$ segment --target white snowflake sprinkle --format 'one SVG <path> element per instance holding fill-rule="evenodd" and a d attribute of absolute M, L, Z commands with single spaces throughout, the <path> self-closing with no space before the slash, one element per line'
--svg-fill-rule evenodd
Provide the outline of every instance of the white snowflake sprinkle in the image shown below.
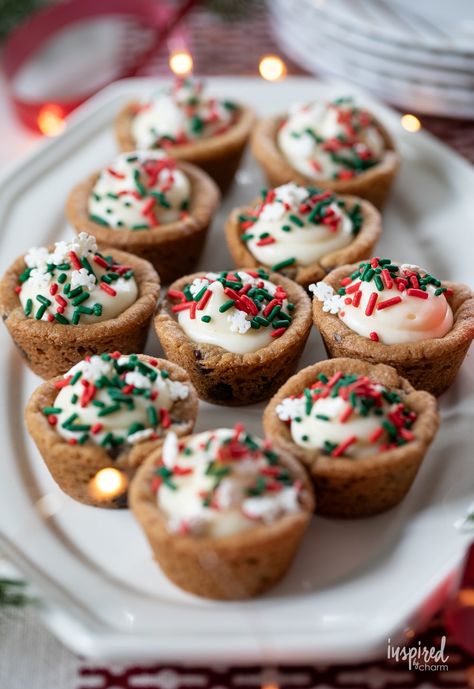
<path fill-rule="evenodd" d="M 46 267 L 49 259 L 49 252 L 47 248 L 43 247 L 36 248 L 31 248 L 25 255 L 24 259 L 27 266 L 31 268 L 41 268 Z"/>
<path fill-rule="evenodd" d="M 277 199 L 284 203 L 288 204 L 292 207 L 299 206 L 308 196 L 308 190 L 304 187 L 291 182 L 280 186 L 275 189 Z"/>
<path fill-rule="evenodd" d="M 305 412 L 305 401 L 300 398 L 284 398 L 280 404 L 276 408 L 276 413 L 279 419 L 283 421 L 288 421 L 299 417 L 303 417 Z"/>
<path fill-rule="evenodd" d="M 71 276 L 71 286 L 73 290 L 77 287 L 81 287 L 86 290 L 90 292 L 95 288 L 96 284 L 96 280 L 95 276 L 89 273 L 84 267 L 79 270 L 72 271 Z"/>
<path fill-rule="evenodd" d="M 132 434 L 127 436 L 127 442 L 131 444 L 136 444 L 145 440 L 149 439 L 154 433 L 154 429 L 149 428 L 147 429 L 139 430 Z"/>
<path fill-rule="evenodd" d="M 68 253 L 70 250 L 69 244 L 64 241 L 60 241 L 55 243 L 55 248 L 50 257 L 50 263 L 57 265 L 61 264 L 68 261 Z"/>
<path fill-rule="evenodd" d="M 224 478 L 219 484 L 215 492 L 215 500 L 220 509 L 229 509 L 239 503 L 241 494 L 241 489 L 236 481 L 230 478 Z"/>
<path fill-rule="evenodd" d="M 188 398 L 189 394 L 189 387 L 183 383 L 179 381 L 174 381 L 168 378 L 167 381 L 170 397 L 172 401 L 181 400 Z"/>
<path fill-rule="evenodd" d="M 201 291 L 203 287 L 207 287 L 209 284 L 209 280 L 206 278 L 196 278 L 192 283 L 189 288 L 190 293 L 194 296 L 195 296 Z"/>
<path fill-rule="evenodd" d="M 343 305 L 343 297 L 337 294 L 333 294 L 330 298 L 326 299 L 323 304 L 323 311 L 332 314 L 336 314 L 342 309 Z"/>
<path fill-rule="evenodd" d="M 107 376 L 112 373 L 113 367 L 111 361 L 105 360 L 98 355 L 93 355 L 89 361 L 84 360 L 79 362 L 66 373 L 64 377 L 74 376 L 79 370 L 82 374 L 82 378 L 94 382 L 103 376 Z"/>
<path fill-rule="evenodd" d="M 168 468 L 172 468 L 178 455 L 178 439 L 176 434 L 171 431 L 167 435 L 163 444 L 162 453 L 162 458 L 164 465 Z"/>
<path fill-rule="evenodd" d="M 151 379 L 145 375 L 137 371 L 130 371 L 126 373 L 125 380 L 125 384 L 132 385 L 137 388 L 144 389 L 150 389 L 152 384 Z"/>
<path fill-rule="evenodd" d="M 330 298 L 334 293 L 334 288 L 327 283 L 323 281 L 319 281 L 319 282 L 309 285 L 309 291 L 313 293 L 314 297 L 320 301 L 324 301 Z"/>
<path fill-rule="evenodd" d="M 248 273 L 247 273 L 243 271 L 238 271 L 237 273 L 239 276 L 243 284 L 255 284 L 260 278 L 257 279 Z"/>
<path fill-rule="evenodd" d="M 251 326 L 250 321 L 246 317 L 247 315 L 244 311 L 236 310 L 233 313 L 227 316 L 227 320 L 231 323 L 230 327 L 230 331 L 240 334 L 245 334 L 249 330 Z"/>
<path fill-rule="evenodd" d="M 282 202 L 275 200 L 274 202 L 265 204 L 261 211 L 259 215 L 259 220 L 268 221 L 277 221 L 282 219 L 286 211 L 284 206 Z"/>
<path fill-rule="evenodd" d="M 75 251 L 78 255 L 83 256 L 89 252 L 95 253 L 97 250 L 97 243 L 95 237 L 84 232 L 81 232 L 69 245 L 69 250 Z"/>
<path fill-rule="evenodd" d="M 38 268 L 35 268 L 30 272 L 28 280 L 32 287 L 37 290 L 41 290 L 48 287 L 50 280 L 50 275 L 48 272 L 44 271 L 42 267 Z"/>

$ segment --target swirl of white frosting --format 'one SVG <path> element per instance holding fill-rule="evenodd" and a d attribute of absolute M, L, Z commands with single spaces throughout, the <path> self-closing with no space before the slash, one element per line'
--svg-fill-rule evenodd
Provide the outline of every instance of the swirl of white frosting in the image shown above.
<path fill-rule="evenodd" d="M 137 300 L 138 288 L 132 271 L 129 267 L 114 263 L 112 258 L 104 257 L 97 249 L 95 238 L 85 233 L 81 233 L 70 242 L 56 242 L 54 251 L 50 251 L 44 247 L 30 249 L 24 258 L 27 268 L 20 278 L 19 298 L 27 317 L 64 324 L 88 324 L 115 318 L 128 308 Z"/>
<path fill-rule="evenodd" d="M 157 361 L 143 362 L 135 355 L 105 354 L 93 356 L 73 366 L 58 385 L 59 391 L 52 406 L 43 410 L 58 433 L 72 444 L 90 442 L 107 447 L 116 447 L 125 444 L 134 444 L 150 438 L 157 438 L 163 435 L 170 422 L 169 412 L 177 400 L 186 399 L 189 394 L 189 387 L 182 382 L 172 380 L 166 370 L 157 368 Z"/>
<path fill-rule="evenodd" d="M 225 272 L 221 275 L 208 273 L 205 278 L 198 278 L 189 286 L 190 294 L 195 298 L 204 292 L 209 292 L 209 297 L 204 306 L 199 302 L 187 302 L 187 307 L 179 304 L 172 308 L 178 311 L 178 322 L 188 337 L 195 342 L 216 345 L 236 354 L 243 354 L 256 351 L 270 344 L 275 338 L 280 336 L 290 324 L 292 319 L 288 312 L 291 308 L 283 288 L 262 277 L 257 273 L 252 275 L 243 271 L 238 271 L 229 275 L 234 279 L 237 275 L 241 282 L 233 282 L 233 289 L 223 283 Z M 245 304 L 240 308 L 233 294 L 250 285 L 251 289 L 246 292 L 246 305 L 251 300 L 253 313 L 243 309 Z M 275 307 L 279 307 L 271 322 L 266 317 Z M 266 298 L 259 299 L 259 290 L 267 294 Z"/>
<path fill-rule="evenodd" d="M 188 178 L 176 165 L 176 161 L 168 157 L 164 151 L 137 151 L 120 154 L 109 166 L 101 171 L 89 197 L 88 208 L 91 220 L 115 230 L 128 229 L 145 229 L 173 222 L 186 215 L 190 200 L 191 188 Z"/>
<path fill-rule="evenodd" d="M 332 193 L 300 186 L 294 183 L 288 183 L 268 192 L 266 198 L 252 214 L 252 220 L 256 217 L 254 222 L 248 220 L 244 223 L 246 229 L 242 236 L 248 249 L 259 262 L 269 266 L 293 260 L 291 265 L 307 266 L 317 261 L 326 254 L 348 245 L 353 239 L 354 224 L 345 209 L 338 204 L 337 199 Z M 311 214 L 318 203 L 324 207 L 323 213 Z"/>
<path fill-rule="evenodd" d="M 384 139 L 371 114 L 355 106 L 351 99 L 338 99 L 331 102 L 318 102 L 295 106 L 278 132 L 277 138 L 279 147 L 292 166 L 305 176 L 315 179 L 346 179 L 358 174 L 374 164 L 380 161 L 385 149 Z"/>
<path fill-rule="evenodd" d="M 258 438 L 250 438 L 243 430 L 237 429 L 219 429 L 198 434 L 188 439 L 184 447 L 178 446 L 176 436 L 170 432 L 164 443 L 161 465 L 156 470 L 154 487 L 157 491 L 157 506 L 167 519 L 168 529 L 172 532 L 197 536 L 223 537 L 251 529 L 257 524 L 270 524 L 286 515 L 293 514 L 301 510 L 299 501 L 300 485 L 278 461 L 277 455 L 266 447 Z"/>
<path fill-rule="evenodd" d="M 330 286 L 325 283 L 309 286 L 315 297 L 324 302 L 323 310 L 335 314 L 352 330 L 362 336 L 387 344 L 410 343 L 442 337 L 451 330 L 454 319 L 452 310 L 445 296 L 446 288 L 442 287 L 441 282 L 417 266 L 405 264 L 400 266 L 385 259 L 393 269 L 388 274 L 386 268 L 378 264 L 378 259 L 372 259 L 370 264 L 362 263 L 358 276 L 344 281 L 343 289 L 345 293 L 338 296 Z M 366 269 L 380 272 L 368 279 L 360 279 Z M 389 277 L 387 283 L 384 273 Z"/>
<path fill-rule="evenodd" d="M 133 118 L 131 126 L 132 135 L 138 148 L 154 148 L 158 146 L 169 146 L 186 143 L 195 140 L 214 136 L 228 129 L 234 121 L 237 107 L 230 101 L 222 101 L 203 97 L 203 84 L 195 79 L 189 77 L 184 79 L 178 77 L 172 87 L 161 90 L 140 105 L 139 110 Z"/>
<path fill-rule="evenodd" d="M 375 454 L 385 449 L 409 442 L 415 437 L 410 429 L 417 415 L 405 407 L 399 394 L 371 381 L 366 376 L 344 375 L 339 372 L 330 380 L 325 377 L 326 383 L 319 380 L 310 388 L 306 388 L 300 396 L 283 399 L 276 409 L 277 416 L 283 421 L 289 423 L 291 436 L 294 442 L 303 448 L 320 450 L 324 453 L 336 457 L 342 456 L 358 458 Z"/>

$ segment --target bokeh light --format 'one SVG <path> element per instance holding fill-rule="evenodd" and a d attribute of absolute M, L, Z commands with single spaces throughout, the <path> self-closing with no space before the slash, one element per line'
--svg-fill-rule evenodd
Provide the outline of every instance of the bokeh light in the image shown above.
<path fill-rule="evenodd" d="M 37 123 L 40 132 L 46 136 L 51 137 L 57 136 L 65 130 L 66 124 L 62 110 L 58 105 L 52 104 L 47 104 L 42 106 L 38 114 Z"/>
<path fill-rule="evenodd" d="M 268 81 L 276 81 L 284 79 L 287 73 L 287 68 L 283 60 L 278 55 L 267 55 L 262 57 L 259 63 L 259 72 L 262 78 Z"/>
<path fill-rule="evenodd" d="M 421 127 L 421 123 L 419 119 L 415 115 L 411 114 L 404 114 L 401 118 L 401 124 L 404 129 L 409 132 L 417 132 Z"/>
<path fill-rule="evenodd" d="M 176 50 L 171 53 L 169 59 L 169 64 L 170 68 L 176 75 L 183 76 L 187 75 L 191 73 L 193 69 L 193 59 L 190 53 L 186 51 L 182 50 Z"/>

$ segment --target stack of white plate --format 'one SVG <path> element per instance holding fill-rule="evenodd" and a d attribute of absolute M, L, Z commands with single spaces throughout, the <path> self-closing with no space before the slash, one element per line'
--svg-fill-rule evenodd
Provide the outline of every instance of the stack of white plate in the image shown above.
<path fill-rule="evenodd" d="M 474 0 L 354 0 L 268 0 L 268 7 L 273 31 L 283 51 L 309 71 L 334 75 L 354 82 L 376 93 L 379 97 L 403 108 L 425 113 L 462 118 L 474 118 Z"/>

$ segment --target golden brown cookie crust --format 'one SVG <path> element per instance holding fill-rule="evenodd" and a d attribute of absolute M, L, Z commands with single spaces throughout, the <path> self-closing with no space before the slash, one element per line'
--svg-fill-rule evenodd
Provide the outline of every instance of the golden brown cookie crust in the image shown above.
<path fill-rule="evenodd" d="M 259 524 L 247 531 L 220 538 L 202 538 L 171 533 L 167 530 L 165 519 L 157 506 L 157 499 L 151 488 L 152 477 L 156 463 L 160 456 L 160 449 L 150 455 L 137 472 L 130 489 L 130 503 L 134 514 L 145 532 L 156 560 L 163 571 L 177 586 L 193 594 L 211 599 L 236 600 L 257 596 L 270 588 L 282 578 L 290 566 L 303 535 L 309 523 L 314 506 L 314 498 L 311 485 L 306 473 L 293 458 L 285 453 L 280 454 L 281 461 L 303 485 L 302 496 L 302 511 L 296 514 L 288 515 L 268 525 Z"/>
<path fill-rule="evenodd" d="M 113 249 L 109 251 L 116 261 L 133 268 L 138 290 L 137 301 L 115 318 L 91 324 L 65 325 L 36 320 L 25 315 L 18 296 L 14 291 L 19 278 L 26 266 L 22 255 L 9 268 L 0 282 L 0 312 L 14 342 L 29 366 L 36 374 L 46 379 L 63 374 L 86 356 L 117 350 L 126 354 L 143 351 L 151 319 L 155 311 L 160 289 L 159 278 L 150 263 L 131 254 Z"/>
<path fill-rule="evenodd" d="M 245 405 L 268 399 L 295 370 L 311 328 L 311 304 L 307 295 L 301 287 L 287 278 L 271 272 L 268 279 L 282 285 L 295 307 L 292 323 L 284 334 L 265 347 L 255 352 L 243 354 L 231 353 L 216 345 L 197 343 L 189 339 L 179 324 L 168 299 L 164 299 L 154 323 L 158 337 L 167 357 L 187 370 L 200 398 L 212 403 L 230 405 Z M 181 290 L 196 278 L 205 276 L 205 271 L 182 277 L 171 285 L 170 289 Z"/>
<path fill-rule="evenodd" d="M 380 214 L 372 204 L 365 200 L 350 196 L 341 196 L 340 200 L 344 201 L 350 210 L 356 203 L 360 204 L 363 217 L 363 223 L 358 234 L 354 238 L 348 246 L 330 252 L 314 263 L 307 266 L 291 266 L 280 271 L 285 275 L 306 288 L 312 283 L 323 279 L 325 275 L 339 265 L 361 260 L 372 255 L 374 248 L 380 237 L 382 229 Z M 251 212 L 255 207 L 257 200 L 251 206 L 237 208 L 232 211 L 226 222 L 225 228 L 227 244 L 235 265 L 239 268 L 245 266 L 257 267 L 261 265 L 270 271 L 272 267 L 259 263 L 240 238 L 242 233 L 239 221 L 239 216 Z"/>
<path fill-rule="evenodd" d="M 103 226 L 89 219 L 88 203 L 90 195 L 98 177 L 98 170 L 72 189 L 66 204 L 66 216 L 77 233 L 85 231 L 95 237 L 100 247 L 112 247 L 130 252 L 151 262 L 157 271 L 163 284 L 167 284 L 182 274 L 191 270 L 198 259 L 203 248 L 209 226 L 218 207 L 220 199 L 220 193 L 212 179 L 204 172 L 195 166 L 181 161 L 177 166 L 189 179 L 191 186 L 191 202 L 189 210 L 189 216 L 175 222 L 140 230 L 121 229 L 116 230 Z"/>
<path fill-rule="evenodd" d="M 154 448 L 161 447 L 163 440 L 147 440 L 133 445 L 114 460 L 104 447 L 90 443 L 82 445 L 71 445 L 51 426 L 42 410 L 46 407 L 52 407 L 59 391 L 54 384 L 63 377 L 57 377 L 40 385 L 31 396 L 25 411 L 25 419 L 28 430 L 36 444 L 52 476 L 61 489 L 71 497 L 81 503 L 104 508 L 118 508 L 127 506 L 127 497 L 126 493 L 114 498 L 99 499 L 90 489 L 90 483 L 98 471 L 105 468 L 113 467 L 122 471 L 129 481 L 134 474 L 136 469 Z M 174 432 L 180 437 L 192 432 L 197 414 L 198 404 L 197 394 L 186 372 L 180 367 L 166 360 L 139 354 L 138 358 L 146 363 L 151 360 L 158 361 L 158 369 L 165 369 L 169 372 L 171 380 L 180 381 L 189 387 L 189 395 L 185 400 L 176 400 L 170 411 L 172 423 L 169 430 Z"/>
<path fill-rule="evenodd" d="M 454 315 L 454 326 L 444 337 L 431 339 L 413 343 L 387 345 L 361 336 L 348 328 L 337 316 L 323 312 L 321 302 L 313 298 L 313 320 L 320 332 L 329 356 L 362 359 L 371 363 L 383 363 L 395 367 L 401 376 L 407 378 L 416 389 L 426 390 L 436 396 L 442 394 L 453 382 L 469 348 L 474 335 L 474 296 L 470 288 L 463 284 L 443 281 L 443 286 L 453 289 L 453 296 L 447 298 Z M 358 270 L 358 263 L 339 267 L 330 273 L 324 280 L 337 291 L 340 286 L 340 280 Z"/>
<path fill-rule="evenodd" d="M 271 186 L 276 187 L 292 181 L 304 185 L 314 185 L 326 189 L 332 189 L 336 194 L 358 196 L 366 199 L 379 209 L 383 207 L 393 182 L 399 166 L 399 157 L 393 139 L 385 127 L 377 119 L 377 125 L 380 129 L 385 144 L 386 150 L 382 159 L 378 164 L 349 180 L 316 180 L 303 175 L 292 167 L 280 150 L 277 144 L 277 132 L 284 118 L 283 116 L 275 116 L 260 119 L 253 131 L 251 145 L 253 154 L 263 169 Z"/>
<path fill-rule="evenodd" d="M 312 478 L 317 498 L 317 512 L 322 515 L 341 518 L 354 518 L 371 516 L 392 508 L 402 500 L 410 488 L 430 444 L 439 426 L 439 417 L 435 398 L 427 392 L 417 390 L 392 367 L 381 364 L 372 365 L 367 362 L 349 358 L 336 358 L 307 367 L 289 379 L 271 400 L 264 411 L 263 424 L 265 433 L 272 441 L 275 447 L 291 454 L 307 468 Z M 319 373 L 324 373 L 329 377 L 339 371 L 348 374 L 360 374 L 402 394 L 404 404 L 418 414 L 412 429 L 416 439 L 404 445 L 364 458 L 329 457 L 316 449 L 307 449 L 296 444 L 292 439 L 289 426 L 277 417 L 276 408 L 285 397 L 301 394 L 304 389 L 314 383 Z"/>
<path fill-rule="evenodd" d="M 249 107 L 238 103 L 238 116 L 236 122 L 226 131 L 213 137 L 205 138 L 190 143 L 167 147 L 166 151 L 170 156 L 182 161 L 186 161 L 201 168 L 214 179 L 224 194 L 232 183 L 255 121 L 255 114 Z M 126 104 L 119 113 L 115 121 L 115 134 L 120 152 L 135 151 L 136 145 L 131 132 L 131 123 L 139 104 L 136 100 Z"/>

